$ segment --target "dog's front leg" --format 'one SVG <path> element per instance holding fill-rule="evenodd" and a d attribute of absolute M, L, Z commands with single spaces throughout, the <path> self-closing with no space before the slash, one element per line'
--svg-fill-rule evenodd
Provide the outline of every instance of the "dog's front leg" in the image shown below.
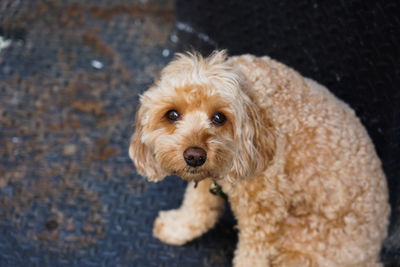
<path fill-rule="evenodd" d="M 225 206 L 223 198 L 211 194 L 209 190 L 212 183 L 212 179 L 206 179 L 198 183 L 197 189 L 194 187 L 194 183 L 190 182 L 187 187 L 181 207 L 178 209 L 167 211 L 161 211 L 158 216 L 154 224 L 153 233 L 155 237 L 168 244 L 175 245 L 182 245 L 200 236 L 214 226 L 222 213 Z"/>
<path fill-rule="evenodd" d="M 246 233 L 239 233 L 239 241 L 235 253 L 233 261 L 233 267 L 245 267 L 249 266 L 254 267 L 271 267 L 270 260 L 271 255 L 275 254 L 274 248 L 270 247 L 265 240 L 258 240 L 253 236 L 249 235 Z M 258 233 L 254 232 L 254 236 Z"/>
<path fill-rule="evenodd" d="M 287 217 L 285 198 L 281 195 L 274 192 L 276 191 L 261 190 L 260 192 L 265 194 L 256 194 L 256 190 L 264 185 L 254 184 L 256 185 L 248 185 L 246 189 L 253 189 L 243 193 L 243 187 L 235 186 L 241 190 L 230 195 L 231 206 L 238 221 L 239 241 L 235 253 L 233 263 L 234 267 L 242 267 L 249 266 L 254 267 L 287 266 L 285 265 L 273 265 L 272 260 L 280 254 L 276 243 L 281 234 L 283 223 Z M 268 189 L 273 186 L 268 185 Z M 251 192 L 254 194 L 247 194 Z"/>

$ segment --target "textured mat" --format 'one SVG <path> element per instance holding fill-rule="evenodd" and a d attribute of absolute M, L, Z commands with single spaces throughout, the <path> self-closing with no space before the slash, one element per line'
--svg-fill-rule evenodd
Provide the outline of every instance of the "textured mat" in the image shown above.
<path fill-rule="evenodd" d="M 211 232 L 202 238 L 182 247 L 164 245 L 152 237 L 152 224 L 159 210 L 174 208 L 180 205 L 185 183 L 173 176 L 158 184 L 150 184 L 137 175 L 127 153 L 130 136 L 133 130 L 132 124 L 139 93 L 146 89 L 160 70 L 171 57 L 177 40 L 169 35 L 176 15 L 173 1 L 129 1 L 125 0 L 79 1 L 26 1 L 2 0 L 0 4 L 0 130 L 0 266 L 229 266 L 236 240 L 232 218 L 228 216 Z"/>

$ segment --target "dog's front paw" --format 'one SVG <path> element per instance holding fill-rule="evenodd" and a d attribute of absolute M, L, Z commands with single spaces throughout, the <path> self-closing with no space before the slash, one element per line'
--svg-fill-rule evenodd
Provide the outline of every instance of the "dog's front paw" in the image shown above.
<path fill-rule="evenodd" d="M 155 221 L 153 231 L 153 235 L 159 239 L 163 242 L 172 245 L 182 245 L 194 239 L 202 234 L 207 230 L 205 225 L 199 225 L 198 221 L 191 215 L 193 214 L 188 214 L 183 211 L 178 209 L 179 210 L 161 211 L 158 216 L 158 217 Z"/>

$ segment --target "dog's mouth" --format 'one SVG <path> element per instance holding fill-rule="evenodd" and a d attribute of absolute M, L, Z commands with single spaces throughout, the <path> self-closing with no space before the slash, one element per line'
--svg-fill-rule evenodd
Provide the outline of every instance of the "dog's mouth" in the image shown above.
<path fill-rule="evenodd" d="M 199 169 L 195 168 L 188 168 L 188 170 L 186 172 L 192 175 L 194 175 L 202 173 L 203 171 Z"/>
<path fill-rule="evenodd" d="M 211 172 L 208 171 L 203 168 L 186 166 L 186 167 L 183 168 L 172 172 L 174 174 L 178 176 L 179 176 L 185 180 L 189 181 L 193 181 L 198 182 L 204 179 L 212 176 Z"/>

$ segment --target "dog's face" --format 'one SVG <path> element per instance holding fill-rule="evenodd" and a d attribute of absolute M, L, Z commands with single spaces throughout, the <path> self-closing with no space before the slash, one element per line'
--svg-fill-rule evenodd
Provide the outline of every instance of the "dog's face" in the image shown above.
<path fill-rule="evenodd" d="M 209 59 L 204 59 L 196 55 L 182 55 L 176 60 L 172 62 L 163 70 L 160 81 L 141 96 L 141 105 L 137 114 L 136 131 L 132 138 L 130 149 L 130 155 L 140 173 L 152 180 L 157 181 L 169 174 L 175 174 L 189 181 L 199 181 L 205 178 L 221 179 L 229 174 L 235 176 L 247 176 L 257 168 L 254 163 L 259 153 L 254 145 L 254 140 L 257 130 L 254 126 L 254 111 L 249 110 L 252 103 L 248 96 L 244 94 L 240 87 L 240 78 L 225 62 L 225 56 L 224 52 L 214 53 Z"/>
<path fill-rule="evenodd" d="M 197 181 L 207 177 L 219 177 L 222 173 L 226 173 L 232 161 L 232 156 L 235 151 L 234 142 L 234 132 L 233 127 L 234 113 L 229 102 L 221 96 L 211 84 L 191 84 L 180 87 L 168 88 L 156 88 L 144 95 L 142 102 L 142 108 L 147 111 L 147 116 L 137 119 L 142 120 L 144 128 L 141 141 L 152 150 L 156 161 L 167 174 L 175 174 L 185 179 Z"/>

